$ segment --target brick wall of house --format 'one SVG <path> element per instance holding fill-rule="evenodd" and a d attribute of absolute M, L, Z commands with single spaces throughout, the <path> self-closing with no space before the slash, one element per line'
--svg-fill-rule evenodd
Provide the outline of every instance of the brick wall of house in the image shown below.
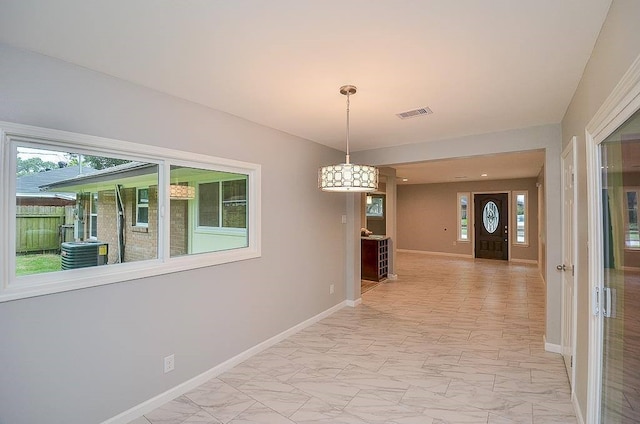
<path fill-rule="evenodd" d="M 136 188 L 128 188 L 121 191 L 124 208 L 125 245 L 124 250 L 124 262 L 130 262 L 157 258 L 158 220 L 158 205 L 157 186 L 151 186 L 149 190 L 149 222 L 148 227 L 136 226 Z M 118 250 L 117 227 L 117 214 L 115 190 L 107 190 L 98 193 L 98 207 L 97 236 L 99 241 L 108 243 L 108 264 L 117 263 Z M 188 200 L 170 200 L 170 252 L 171 256 L 183 255 L 188 253 Z"/>
<path fill-rule="evenodd" d="M 178 256 L 188 254 L 188 200 L 170 200 L 170 256 Z"/>
<path fill-rule="evenodd" d="M 129 188 L 122 190 L 123 200 L 125 207 L 125 253 L 124 258 L 125 262 L 137 261 L 157 258 L 157 240 L 158 236 L 157 219 L 158 202 L 157 195 L 157 186 L 151 186 L 149 189 L 148 227 L 136 226 L 136 220 L 135 216 L 136 208 L 136 188 Z"/>
<path fill-rule="evenodd" d="M 124 262 L 152 259 L 157 257 L 157 187 L 149 187 L 149 227 L 135 227 L 135 221 L 136 193 L 134 188 L 125 189 L 121 191 L 124 209 Z M 118 263 L 118 246 L 117 213 L 115 190 L 107 190 L 98 193 L 98 223 L 97 236 L 99 241 L 108 243 L 108 264 Z"/>
<path fill-rule="evenodd" d="M 108 244 L 108 264 L 112 264 L 117 262 L 117 228 L 116 213 L 117 215 L 115 190 L 99 191 L 97 205 L 98 209 L 97 224 L 97 237 L 99 241 L 104 242 Z"/>

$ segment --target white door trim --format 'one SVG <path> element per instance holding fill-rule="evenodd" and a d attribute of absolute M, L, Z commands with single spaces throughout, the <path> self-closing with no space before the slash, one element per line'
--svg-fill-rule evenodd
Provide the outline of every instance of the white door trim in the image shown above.
<path fill-rule="evenodd" d="M 591 313 L 589 319 L 589 356 L 587 409 L 586 422 L 595 424 L 599 422 L 601 405 L 602 347 L 602 317 L 597 304 L 596 289 L 602 291 L 603 278 L 602 221 L 602 215 L 599 147 L 602 142 L 640 108 L 640 55 L 634 62 L 596 113 L 585 129 L 585 135 L 587 159 L 588 226 L 589 276 L 589 296 L 591 308 Z"/>
<path fill-rule="evenodd" d="M 566 255 L 565 234 L 568 229 L 564 226 L 571 225 L 570 234 L 571 234 L 570 247 L 571 257 L 570 259 L 573 269 L 564 271 L 563 280 L 563 285 L 568 272 L 571 272 L 571 312 L 570 323 L 564 322 L 565 316 L 564 310 L 562 311 L 561 340 L 562 352 L 563 356 L 569 353 L 571 358 L 570 376 L 571 389 L 572 397 L 575 391 L 575 366 L 574 361 L 576 356 L 577 308 L 577 304 L 576 295 L 577 291 L 576 282 L 576 276 L 574 270 L 578 268 L 577 259 L 577 233 L 576 229 L 577 223 L 577 178 L 575 178 L 577 166 L 577 153 L 576 149 L 577 137 L 574 135 L 562 153 L 562 168 L 563 187 L 562 194 L 563 216 L 563 239 L 562 254 L 563 262 Z M 565 222 L 565 181 L 566 176 L 565 167 L 565 158 L 570 155 L 571 165 L 571 176 L 572 180 L 571 185 L 572 210 L 570 223 Z M 565 334 L 568 326 L 571 334 L 570 339 L 570 346 L 564 346 Z M 564 298 L 565 291 L 563 286 L 563 300 L 562 307 L 566 308 L 566 301 Z"/>

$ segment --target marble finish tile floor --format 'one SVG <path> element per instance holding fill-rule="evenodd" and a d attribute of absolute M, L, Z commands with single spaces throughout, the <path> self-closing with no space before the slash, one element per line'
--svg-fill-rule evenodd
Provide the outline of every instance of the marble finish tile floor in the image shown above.
<path fill-rule="evenodd" d="M 381 283 L 379 282 L 372 281 L 366 280 L 361 280 L 361 294 L 363 294 L 376 287 Z"/>
<path fill-rule="evenodd" d="M 561 356 L 544 351 L 545 289 L 536 266 L 498 261 L 450 258 L 401 252 L 398 256 L 397 280 L 383 283 L 363 295 L 363 303 L 355 308 L 347 307 L 258 354 L 227 372 L 136 420 L 132 424 L 349 423 L 422 424 L 457 423 L 506 424 L 576 423 L 567 376 Z"/>

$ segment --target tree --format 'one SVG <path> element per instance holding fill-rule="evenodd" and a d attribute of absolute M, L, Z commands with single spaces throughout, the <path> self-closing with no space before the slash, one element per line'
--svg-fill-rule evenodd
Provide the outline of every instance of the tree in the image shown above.
<path fill-rule="evenodd" d="M 48 161 L 43 161 L 43 159 L 39 157 L 35 157 L 24 159 L 17 157 L 17 176 L 29 175 L 52 169 L 56 169 L 59 167 L 56 163 Z"/>
<path fill-rule="evenodd" d="M 90 166 L 91 168 L 99 170 L 119 165 L 130 162 L 129 160 L 117 159 L 108 157 L 85 155 L 82 156 L 83 166 Z M 79 155 L 75 154 L 67 154 L 69 166 L 77 166 L 79 161 Z"/>
<path fill-rule="evenodd" d="M 84 161 L 90 164 L 92 168 L 99 170 L 112 167 L 131 162 L 127 160 L 113 158 L 97 156 L 84 156 Z"/>
<path fill-rule="evenodd" d="M 67 161 L 67 166 L 78 166 L 78 157 L 79 155 L 71 153 L 65 153 L 64 155 Z"/>

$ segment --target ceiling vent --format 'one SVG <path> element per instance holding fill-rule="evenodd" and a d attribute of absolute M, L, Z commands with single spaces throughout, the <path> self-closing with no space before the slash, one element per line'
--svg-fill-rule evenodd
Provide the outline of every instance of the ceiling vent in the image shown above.
<path fill-rule="evenodd" d="M 429 107 L 425 107 L 423 108 L 416 109 L 396 114 L 400 119 L 405 119 L 412 118 L 420 116 L 432 114 L 433 112 Z"/>

